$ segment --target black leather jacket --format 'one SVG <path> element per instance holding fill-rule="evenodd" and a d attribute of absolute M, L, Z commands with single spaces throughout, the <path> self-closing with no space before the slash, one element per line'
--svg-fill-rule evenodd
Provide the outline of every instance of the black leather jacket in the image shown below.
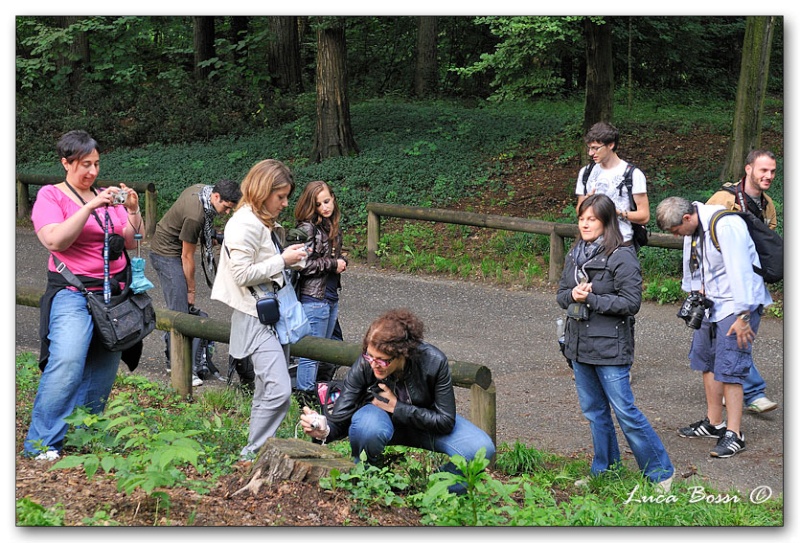
<path fill-rule="evenodd" d="M 299 291 L 300 295 L 307 295 L 319 299 L 324 299 L 328 276 L 337 273 L 338 264 L 337 260 L 341 258 L 346 261 L 342 254 L 342 235 L 340 231 L 332 243 L 326 229 L 307 221 L 298 224 L 297 228 L 303 231 L 312 242 L 312 251 L 309 256 L 305 267 L 300 272 L 300 278 Z M 337 290 L 341 288 L 340 275 L 337 281 Z"/>
<path fill-rule="evenodd" d="M 416 428 L 441 434 L 449 434 L 454 428 L 456 412 L 455 397 L 450 371 L 446 355 L 433 345 L 423 343 L 407 358 L 403 375 L 398 378 L 393 374 L 383 382 L 390 387 L 397 397 L 399 388 L 404 387 L 410 399 L 410 403 L 397 402 L 394 412 L 391 416 L 394 424 Z M 359 358 L 346 375 L 342 393 L 336 401 L 328 421 L 331 430 L 327 440 L 333 441 L 347 436 L 353 414 L 367 403 L 371 403 L 373 397 L 367 389 L 379 383 L 370 366 L 363 358 Z"/>

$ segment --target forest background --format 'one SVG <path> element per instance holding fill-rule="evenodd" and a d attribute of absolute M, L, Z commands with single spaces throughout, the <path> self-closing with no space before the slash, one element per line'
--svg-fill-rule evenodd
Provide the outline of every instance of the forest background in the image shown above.
<path fill-rule="evenodd" d="M 561 197 L 519 215 L 573 223 L 571 186 L 578 168 L 584 161 L 582 135 L 588 125 L 604 117 L 621 127 L 625 156 L 647 168 L 652 205 L 670 191 L 701 199 L 719 183 L 737 176 L 743 155 L 727 145 L 735 141 L 736 105 L 742 71 L 748 21 L 745 16 L 527 17 L 414 16 L 290 17 L 110 17 L 34 16 L 16 18 L 15 136 L 17 172 L 60 175 L 52 148 L 60 133 L 79 126 L 90 131 L 104 146 L 102 179 L 156 180 L 162 213 L 189 182 L 213 182 L 223 176 L 241 180 L 253 162 L 271 156 L 289 162 L 300 184 L 317 177 L 332 181 L 346 210 L 348 245 L 357 252 L 363 241 L 366 201 L 470 209 L 511 209 L 527 177 L 507 174 L 554 164 L 567 174 L 550 179 Z M 767 86 L 749 93 L 756 99 L 756 142 L 765 133 L 779 155 L 780 182 L 772 190 L 783 219 L 783 159 L 784 19 L 778 16 L 771 29 L 768 58 L 755 63 Z M 383 241 L 384 261 L 411 272 L 425 271 L 413 256 L 432 249 L 424 243 L 439 232 L 394 226 Z M 688 162 L 677 154 L 681 138 L 696 144 L 698 131 L 726 134 L 707 157 L 699 147 Z M 654 251 L 648 261 L 674 274 L 675 262 Z M 538 241 L 513 239 L 528 255 L 542 253 Z M 668 142 L 664 147 L 633 146 L 634 141 L 652 142 L 653 133 Z M 462 198 L 486 193 L 491 199 L 485 207 Z"/>
<path fill-rule="evenodd" d="M 599 119 L 614 122 L 621 130 L 621 153 L 647 173 L 651 205 L 671 193 L 704 200 L 724 181 L 740 177 L 746 152 L 767 143 L 779 156 L 779 173 L 771 192 L 782 216 L 784 46 L 782 17 L 704 16 L 346 16 L 32 16 L 16 18 L 16 171 L 60 176 L 60 165 L 51 157 L 58 135 L 77 126 L 88 130 L 104 145 L 102 179 L 155 181 L 162 214 L 189 183 L 243 178 L 252 163 L 267 157 L 282 159 L 293 169 L 299 187 L 314 177 L 332 182 L 345 215 L 344 224 L 354 256 L 363 256 L 367 201 L 487 212 L 487 207 L 512 215 L 574 223 L 572 183 L 586 156 L 581 134 Z M 460 263 L 432 251 L 439 230 L 390 225 L 379 247 L 384 262 L 408 271 L 436 271 L 464 277 L 483 276 L 531 284 L 546 266 L 546 237 L 497 235 L 495 243 L 515 245 L 532 264 L 511 274 L 493 265 L 507 255 Z M 642 260 L 659 301 L 675 301 L 681 294 L 673 277 L 679 253 L 651 248 Z M 532 170 L 549 169 L 545 187 Z M 457 243 L 447 244 L 456 252 L 477 249 Z M 472 239 L 472 230 L 459 229 L 454 236 Z"/>

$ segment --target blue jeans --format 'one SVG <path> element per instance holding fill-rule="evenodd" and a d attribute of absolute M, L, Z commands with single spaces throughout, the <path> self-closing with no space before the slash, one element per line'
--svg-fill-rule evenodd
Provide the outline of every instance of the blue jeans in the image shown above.
<path fill-rule="evenodd" d="M 188 296 L 188 287 L 184 273 L 181 257 L 167 257 L 151 252 L 149 254 L 150 262 L 158 276 L 167 309 L 184 313 L 189 313 Z M 166 366 L 170 369 L 170 333 L 165 331 L 162 335 L 165 345 Z M 193 342 L 193 354 L 194 356 L 199 341 L 195 338 Z"/>
<path fill-rule="evenodd" d="M 456 415 L 455 426 L 449 434 L 439 434 L 407 426 L 395 426 L 390 414 L 371 404 L 367 404 L 358 410 L 352 417 L 349 433 L 352 455 L 358 461 L 361 451 L 366 451 L 367 462 L 371 464 L 376 463 L 387 445 L 400 445 L 428 450 L 445 454 L 449 456 L 460 455 L 468 461 L 472 460 L 481 448 L 485 448 L 485 458 L 492 459 L 495 453 L 495 447 L 490 437 L 485 432 L 463 417 Z M 448 462 L 439 470 L 457 474 L 461 474 L 452 462 Z M 462 494 L 466 489 L 460 485 L 453 485 L 449 491 Z"/>
<path fill-rule="evenodd" d="M 766 384 L 753 362 L 751 366 L 749 373 L 743 385 L 744 405 L 747 406 L 757 399 L 765 396 Z"/>
<path fill-rule="evenodd" d="M 673 476 L 674 468 L 662 442 L 643 413 L 636 407 L 629 379 L 631 365 L 591 365 L 573 361 L 575 380 L 580 406 L 584 415 L 589 422 L 592 435 L 594 452 L 591 469 L 592 475 L 598 475 L 620 462 L 620 452 L 611 411 L 612 406 L 620 427 L 633 453 L 639 467 L 651 481 L 658 482 Z"/>
<path fill-rule="evenodd" d="M 338 302 L 331 302 L 324 300 L 319 300 L 312 302 L 303 302 L 302 306 L 311 326 L 311 336 L 329 339 L 332 337 L 338 316 Z M 298 390 L 307 391 L 316 391 L 318 361 L 305 358 L 299 358 L 298 363 L 296 381 Z"/>
<path fill-rule="evenodd" d="M 93 413 L 102 413 L 117 374 L 121 353 L 108 351 L 98 342 L 92 342 L 93 325 L 83 294 L 65 289 L 56 294 L 51 306 L 48 337 L 50 341 L 48 362 L 41 376 L 33 407 L 30 427 L 24 443 L 24 454 L 33 456 L 48 449 L 61 450 L 68 426 L 64 419 L 73 413 L 77 406 L 86 406 Z"/>

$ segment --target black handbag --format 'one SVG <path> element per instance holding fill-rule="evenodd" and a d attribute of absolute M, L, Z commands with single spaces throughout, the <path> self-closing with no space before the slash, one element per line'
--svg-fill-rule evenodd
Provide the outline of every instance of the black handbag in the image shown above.
<path fill-rule="evenodd" d="M 124 253 L 127 260 L 127 276 L 124 288 L 120 294 L 112 296 L 110 301 L 107 305 L 101 295 L 87 290 L 81 281 L 54 254 L 53 257 L 57 271 L 63 275 L 71 285 L 77 288 L 86 297 L 88 309 L 93 319 L 95 335 L 108 351 L 125 351 L 141 341 L 156 328 L 156 317 L 150 296 L 145 292 L 134 294 L 130 287 L 131 281 L 131 271 L 130 260 L 126 250 Z"/>
<path fill-rule="evenodd" d="M 277 295 L 273 292 L 266 291 L 262 297 L 258 297 L 253 289 L 251 287 L 251 291 L 256 299 L 256 308 L 258 317 L 260 322 L 265 325 L 274 325 L 280 320 L 280 310 Z"/>

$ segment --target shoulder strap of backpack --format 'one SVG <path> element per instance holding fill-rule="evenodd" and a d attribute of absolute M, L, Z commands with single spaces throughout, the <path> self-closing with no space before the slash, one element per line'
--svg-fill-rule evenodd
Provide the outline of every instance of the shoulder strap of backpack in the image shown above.
<path fill-rule="evenodd" d="M 629 198 L 631 211 L 636 211 L 637 207 L 633 197 L 632 190 L 632 177 L 635 167 L 632 163 L 628 163 L 623 176 L 623 180 L 626 187 L 628 191 Z"/>
<path fill-rule="evenodd" d="M 713 244 L 717 251 L 720 251 L 720 247 L 717 236 L 716 231 L 716 226 L 717 222 L 722 216 L 734 214 L 738 214 L 737 212 L 729 210 L 724 209 L 714 212 L 709 223 L 709 227 L 711 239 Z"/>
<path fill-rule="evenodd" d="M 583 177 L 582 178 L 584 195 L 588 194 L 587 193 L 587 185 L 590 174 L 595 164 L 593 161 L 588 163 L 584 169 Z"/>

